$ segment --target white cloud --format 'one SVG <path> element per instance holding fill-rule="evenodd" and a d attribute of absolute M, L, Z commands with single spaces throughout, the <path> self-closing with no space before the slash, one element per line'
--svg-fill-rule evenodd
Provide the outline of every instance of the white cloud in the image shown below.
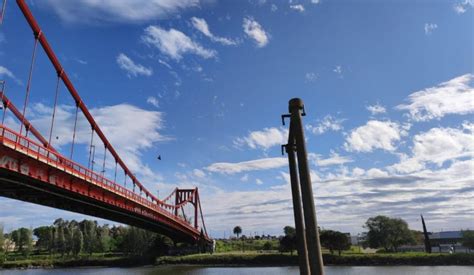
<path fill-rule="evenodd" d="M 461 1 L 455 4 L 453 7 L 456 13 L 461 14 L 462 14 L 466 12 L 468 8 L 470 8 L 474 7 L 474 0 L 463 0 L 465 1 Z"/>
<path fill-rule="evenodd" d="M 256 180 L 256 184 L 258 185 L 262 185 L 263 183 L 263 181 L 258 178 Z"/>
<path fill-rule="evenodd" d="M 346 137 L 346 141 L 344 145 L 345 149 L 349 151 L 371 152 L 375 149 L 381 149 L 394 152 L 395 148 L 394 142 L 399 140 L 407 134 L 398 123 L 387 121 L 383 121 L 371 120 L 366 123 L 366 125 L 359 127 L 354 130 Z"/>
<path fill-rule="evenodd" d="M 332 152 L 329 158 L 323 159 L 320 155 L 312 153 L 308 154 L 308 158 L 314 161 L 315 165 L 318 166 L 323 167 L 327 166 L 340 165 L 347 163 L 353 162 L 354 161 L 350 158 L 346 156 L 341 156 L 336 153 Z"/>
<path fill-rule="evenodd" d="M 304 6 L 300 4 L 295 4 L 297 5 L 290 5 L 290 9 L 300 12 L 304 12 L 305 10 Z"/>
<path fill-rule="evenodd" d="M 452 128 L 433 128 L 426 132 L 414 136 L 411 156 L 401 155 L 400 162 L 393 165 L 389 168 L 401 173 L 409 173 L 414 171 L 418 171 L 424 168 L 426 163 L 433 163 L 440 167 L 446 162 L 450 161 L 454 161 L 457 159 L 474 157 L 474 136 L 472 130 L 472 124 L 464 124 L 463 126 L 464 130 Z"/>
<path fill-rule="evenodd" d="M 147 103 L 152 105 L 157 108 L 159 108 L 159 100 L 155 97 L 151 96 L 147 98 Z"/>
<path fill-rule="evenodd" d="M 367 177 L 372 178 L 378 178 L 387 177 L 388 175 L 388 173 L 380 169 L 376 168 L 372 168 L 366 171 L 366 173 Z"/>
<path fill-rule="evenodd" d="M 192 17 L 191 22 L 194 27 L 195 28 L 202 33 L 212 41 L 220 43 L 224 45 L 235 45 L 238 43 L 237 42 L 231 39 L 223 37 L 216 36 L 210 32 L 209 27 L 207 23 L 204 19 L 200 18 Z"/>
<path fill-rule="evenodd" d="M 107 106 L 89 109 L 91 113 L 110 142 L 127 165 L 132 171 L 142 176 L 142 180 L 151 179 L 158 179 L 158 174 L 154 173 L 141 159 L 142 153 L 152 148 L 155 143 L 171 140 L 169 137 L 164 136 L 160 133 L 164 126 L 163 113 L 154 111 L 145 110 L 129 104 L 118 104 L 120 105 Z M 53 133 L 53 137 L 59 137 L 52 142 L 54 147 L 60 149 L 72 142 L 72 135 L 75 116 L 75 106 L 59 105 L 56 110 L 56 116 Z M 32 107 L 28 114 L 32 123 L 41 133 L 48 133 L 50 128 L 52 108 L 40 103 L 35 103 Z M 91 128 L 82 114 L 78 118 L 75 144 L 89 145 L 91 136 Z M 98 154 L 102 154 L 103 150 L 103 146 L 96 134 L 94 141 Z M 108 161 L 112 161 L 110 155 Z"/>
<path fill-rule="evenodd" d="M 366 106 L 366 109 L 373 115 L 379 114 L 386 113 L 386 108 L 383 106 L 377 103 L 378 104 Z"/>
<path fill-rule="evenodd" d="M 315 125 L 308 124 L 306 125 L 306 129 L 316 135 L 320 135 L 328 131 L 339 131 L 343 129 L 342 124 L 342 122 L 346 119 L 338 119 L 330 115 L 327 115 Z"/>
<path fill-rule="evenodd" d="M 207 174 L 203 171 L 199 169 L 193 169 L 193 175 L 196 177 L 200 178 L 204 178 L 206 175 Z"/>
<path fill-rule="evenodd" d="M 405 154 L 401 154 L 400 157 L 400 161 L 388 167 L 389 170 L 393 172 L 404 173 L 409 173 L 413 172 L 418 171 L 424 168 L 424 166 L 418 159 L 414 158 L 410 158 Z"/>
<path fill-rule="evenodd" d="M 440 166 L 446 161 L 464 157 L 473 157 L 474 149 L 474 137 L 473 133 L 466 133 L 459 129 L 447 128 L 432 128 L 427 132 L 414 136 L 413 141 L 413 153 L 416 158 L 422 161 L 435 163 Z"/>
<path fill-rule="evenodd" d="M 5 76 L 10 78 L 16 82 L 17 84 L 22 85 L 21 79 L 20 81 L 10 70 L 5 67 L 0 65 L 0 77 L 4 77 Z"/>
<path fill-rule="evenodd" d="M 333 72 L 339 75 L 342 75 L 343 72 L 342 67 L 343 66 L 337 65 L 333 70 Z"/>
<path fill-rule="evenodd" d="M 474 112 L 474 88 L 470 85 L 474 78 L 474 74 L 465 74 L 433 87 L 410 94 L 408 98 L 409 103 L 407 104 L 398 105 L 396 108 L 400 110 L 406 110 L 409 112 L 410 118 L 416 121 L 425 121 L 433 119 L 439 119 L 449 114 L 457 114 L 462 115 L 472 113 Z"/>
<path fill-rule="evenodd" d="M 239 179 L 243 182 L 247 182 L 249 178 L 248 174 L 246 174 Z"/>
<path fill-rule="evenodd" d="M 271 10 L 272 12 L 276 12 L 278 9 L 277 5 L 273 4 L 271 6 Z"/>
<path fill-rule="evenodd" d="M 85 60 L 83 60 L 78 58 L 76 59 L 75 60 L 75 61 L 82 65 L 86 65 L 89 63 Z"/>
<path fill-rule="evenodd" d="M 153 72 L 151 68 L 147 68 L 140 64 L 137 64 L 127 56 L 125 54 L 121 53 L 117 56 L 116 61 L 120 68 L 126 71 L 128 76 L 135 76 L 135 77 L 139 75 L 150 76 L 154 73 Z"/>
<path fill-rule="evenodd" d="M 425 34 L 428 35 L 432 34 L 432 32 L 438 28 L 437 24 L 433 23 L 425 23 L 424 28 Z"/>
<path fill-rule="evenodd" d="M 318 76 L 316 73 L 312 72 L 308 72 L 305 74 L 305 78 L 307 82 L 313 82 L 317 80 Z"/>
<path fill-rule="evenodd" d="M 265 128 L 261 131 L 254 131 L 249 133 L 247 137 L 238 138 L 234 140 L 234 145 L 239 146 L 237 147 L 247 146 L 253 149 L 261 148 L 265 150 L 270 148 L 274 146 L 279 146 L 287 143 L 288 137 L 288 130 L 283 128 L 277 128 L 273 127 L 271 128 Z"/>
<path fill-rule="evenodd" d="M 273 169 L 283 167 L 289 164 L 288 163 L 287 159 L 282 157 L 276 157 L 274 158 L 266 158 L 247 161 L 235 163 L 225 163 L 227 162 L 214 163 L 207 167 L 205 169 L 211 172 L 226 174 L 233 174 L 243 172 L 263 170 Z"/>
<path fill-rule="evenodd" d="M 363 176 L 365 174 L 365 170 L 361 168 L 357 167 L 355 167 L 352 171 L 352 176 L 356 178 Z"/>
<path fill-rule="evenodd" d="M 314 4 L 320 4 L 320 0 L 311 0 L 311 3 Z"/>
<path fill-rule="evenodd" d="M 259 23 L 252 18 L 251 17 L 247 17 L 243 19 L 243 26 L 242 24 L 245 33 L 252 39 L 256 42 L 258 48 L 259 47 L 263 47 L 267 45 L 269 41 L 269 36 L 262 27 Z"/>
<path fill-rule="evenodd" d="M 189 8 L 199 7 L 200 0 L 136 0 L 132 1 L 118 0 L 78 0 L 74 1 L 54 0 L 45 0 L 38 3 L 48 5 L 63 21 L 73 23 L 117 22 L 128 23 L 136 23 L 167 18 L 171 15 Z"/>
<path fill-rule="evenodd" d="M 145 30 L 142 40 L 148 45 L 153 46 L 160 50 L 162 54 L 166 55 L 178 61 L 182 58 L 184 54 L 195 54 L 203 58 L 213 58 L 217 56 L 216 50 L 206 49 L 183 33 L 173 28 L 166 30 L 158 26 L 148 26 Z"/>
<path fill-rule="evenodd" d="M 436 231 L 442 228 L 447 229 L 473 226 L 470 218 L 474 213 L 472 208 L 473 184 L 472 175 L 474 161 L 457 161 L 449 167 L 433 171 L 425 170 L 407 175 L 392 174 L 381 168 L 372 167 L 367 169 L 355 168 L 349 173 L 344 172 L 339 174 L 324 176 L 313 182 L 314 192 L 319 221 L 324 227 L 354 233 L 360 232 L 361 225 L 375 212 L 383 215 L 400 217 L 407 221 L 412 229 L 419 228 L 419 212 L 429 218 L 432 230 Z M 289 175 L 285 172 L 281 172 L 279 178 L 284 184 L 270 186 L 263 190 L 235 191 L 218 191 L 208 195 L 202 200 L 208 226 L 213 229 L 217 236 L 221 236 L 223 230 L 229 230 L 228 224 L 232 224 L 236 219 L 245 230 L 252 231 L 265 232 L 271 234 L 281 234 L 281 226 L 292 222 L 292 208 Z M 311 178 L 316 179 L 316 175 Z"/>

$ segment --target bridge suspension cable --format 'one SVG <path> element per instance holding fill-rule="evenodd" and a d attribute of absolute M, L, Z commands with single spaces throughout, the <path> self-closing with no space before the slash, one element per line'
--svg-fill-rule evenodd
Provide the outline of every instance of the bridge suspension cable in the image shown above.
<path fill-rule="evenodd" d="M 38 41 L 42 34 L 41 30 L 40 30 L 34 34 L 35 37 L 33 51 L 30 66 L 28 79 L 26 88 L 26 92 L 25 97 L 23 109 L 22 116 L 25 117 L 26 110 L 28 103 L 29 96 L 31 87 L 31 84 L 34 66 L 36 58 L 37 47 L 38 45 Z M 20 128 L 20 135 L 22 134 L 23 126 L 24 123 L 22 121 Z M 28 128 L 24 127 L 26 128 L 26 132 L 28 132 Z"/>
<path fill-rule="evenodd" d="M 6 4 L 7 0 L 3 0 L 2 8 L 0 12 L 0 26 L 3 22 L 4 16 L 5 16 Z"/>
<path fill-rule="evenodd" d="M 71 161 L 73 158 L 74 147 L 76 135 L 77 126 L 78 114 L 79 107 L 77 102 L 76 101 L 75 117 L 73 129 L 73 133 L 71 145 L 70 156 Z"/>
<path fill-rule="evenodd" d="M 97 123 L 75 88 L 51 47 L 45 35 L 24 0 L 16 0 L 17 3 L 33 32 L 34 42 L 29 69 L 22 113 L 17 109 L 5 95 L 6 86 L 4 81 L 0 81 L 1 93 L 1 99 L 4 107 L 2 121 L 3 134 L 7 130 L 11 136 L 15 136 L 14 149 L 20 151 L 26 149 L 26 153 L 30 152 L 30 146 L 36 146 L 37 154 L 47 154 L 40 157 L 45 158 L 47 162 L 54 161 L 66 169 L 79 169 L 84 176 L 83 180 L 92 182 L 105 182 L 114 188 L 118 188 L 133 199 L 158 211 L 165 212 L 178 217 L 180 207 L 186 221 L 184 207 L 188 205 L 194 205 L 194 228 L 198 229 L 199 214 L 201 215 L 202 229 L 207 233 L 204 222 L 199 196 L 198 189 L 174 189 L 169 196 L 161 200 L 150 192 L 136 177 L 121 158 Z M 38 44 L 42 47 L 55 70 L 57 75 L 49 133 L 47 141 L 26 118 L 31 92 L 33 75 L 38 52 Z M 58 105 L 62 82 L 75 102 L 74 122 L 69 160 L 58 153 L 52 146 L 53 135 L 58 113 Z M 82 136 L 78 137 L 78 132 L 82 134 L 79 125 L 82 125 L 82 119 L 79 123 L 79 110 L 83 114 L 91 129 L 88 165 L 86 169 L 73 161 L 74 152 L 76 143 L 83 140 Z M 4 126 L 7 108 L 21 121 L 19 134 Z M 94 134 L 99 138 L 104 147 L 102 169 L 100 171 L 100 160 L 94 173 L 96 146 L 94 142 Z M 113 186 L 105 176 L 108 152 L 112 155 L 115 163 Z M 124 172 L 124 189 L 117 183 L 117 171 L 119 166 Z M 6 3 L 4 0 L 0 14 L 0 23 L 3 22 Z M 42 147 L 27 137 L 30 131 L 42 145 Z M 133 192 L 126 188 L 127 184 L 127 178 L 130 178 Z M 174 203 L 169 202 L 173 196 L 176 198 Z M 140 194 L 134 192 L 137 187 Z M 25 128 L 25 133 L 23 138 L 23 128 Z"/>
<path fill-rule="evenodd" d="M 60 75 L 62 74 L 62 70 L 58 75 L 56 85 L 54 102 L 52 115 L 51 124 L 50 128 L 49 139 L 48 143 L 51 145 L 51 142 L 53 130 L 55 118 L 57 104 L 59 91 L 60 81 Z"/>
<path fill-rule="evenodd" d="M 127 176 L 131 178 L 133 185 L 138 187 L 142 191 L 155 203 L 159 203 L 159 199 L 157 198 L 149 191 L 145 187 L 136 177 L 120 157 L 106 137 L 98 125 L 79 95 L 77 91 L 64 70 L 58 59 L 53 51 L 39 25 L 33 16 L 25 1 L 23 0 L 16 0 L 18 5 L 34 33 L 36 39 L 41 45 L 57 72 L 63 72 L 60 77 L 69 92 L 76 102 L 78 107 L 82 112 L 91 126 L 93 127 L 96 133 L 107 147 L 112 155 L 125 172 Z"/>
<path fill-rule="evenodd" d="M 57 152 L 48 142 L 41 134 L 30 122 L 27 118 L 22 115 L 22 114 L 6 95 L 5 92 L 5 85 L 2 90 L 3 91 L 0 91 L 4 110 L 3 111 L 2 126 L 4 123 L 7 109 L 9 109 L 12 113 L 25 127 L 27 129 L 34 135 L 37 140 L 41 142 L 43 146 L 55 152 Z"/>
<path fill-rule="evenodd" d="M 2 118 L 2 125 L 3 125 L 5 121 L 5 117 L 7 108 L 7 105 L 3 99 L 4 99 L 6 90 L 6 82 L 3 80 L 0 81 L 2 96 L 3 111 Z"/>

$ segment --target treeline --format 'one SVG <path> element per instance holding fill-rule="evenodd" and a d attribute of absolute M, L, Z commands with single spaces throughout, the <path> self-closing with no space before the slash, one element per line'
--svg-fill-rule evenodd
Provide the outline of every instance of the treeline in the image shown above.
<path fill-rule="evenodd" d="M 377 248 L 384 252 L 398 252 L 401 246 L 406 245 L 424 245 L 424 237 L 423 232 L 419 231 L 411 230 L 408 225 L 407 222 L 399 218 L 392 218 L 380 215 L 378 216 L 372 217 L 367 220 L 364 226 L 368 231 L 363 234 L 363 242 L 361 243 L 364 247 Z M 470 230 L 463 230 L 461 243 L 465 248 L 474 249 L 474 231 Z"/>
<path fill-rule="evenodd" d="M 124 226 L 109 226 L 108 224 L 100 225 L 96 221 L 90 220 L 84 220 L 79 222 L 74 220 L 70 221 L 57 218 L 51 226 L 43 226 L 32 229 L 26 228 L 21 228 L 14 230 L 7 234 L 3 234 L 3 228 L 0 227 L 0 254 L 18 253 L 26 257 L 33 253 L 76 257 L 80 255 L 91 255 L 94 253 L 119 253 L 129 255 L 143 255 L 154 256 L 165 255 L 173 245 L 172 240 L 162 235 L 158 234 L 134 227 Z"/>
<path fill-rule="evenodd" d="M 338 231 L 328 230 L 319 230 L 321 246 L 329 250 L 332 255 L 336 250 L 340 255 L 342 251 L 347 250 L 351 248 L 351 243 L 348 235 Z M 280 245 L 279 250 L 282 252 L 288 252 L 293 253 L 293 251 L 297 249 L 297 245 L 298 237 L 295 228 L 290 226 L 285 226 L 283 230 L 285 235 L 280 238 Z"/>

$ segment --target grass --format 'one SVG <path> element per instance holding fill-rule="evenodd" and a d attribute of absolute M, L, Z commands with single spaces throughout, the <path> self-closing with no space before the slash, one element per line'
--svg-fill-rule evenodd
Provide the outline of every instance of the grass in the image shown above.
<path fill-rule="evenodd" d="M 387 265 L 474 265 L 474 254 L 467 254 L 463 253 L 453 254 L 430 254 L 418 252 L 414 253 L 371 254 L 349 253 L 340 255 L 323 254 L 324 262 L 327 265 L 347 265 L 362 266 Z M 271 266 L 298 265 L 298 259 L 296 254 L 268 252 L 270 253 L 261 253 L 254 251 L 246 252 L 230 252 L 210 254 L 199 254 L 173 257 L 167 256 L 158 258 L 156 264 L 183 264 L 232 266 L 236 265 L 257 266 Z"/>
<path fill-rule="evenodd" d="M 235 240 L 216 240 L 216 252 L 221 252 L 242 251 L 261 251 L 265 250 L 264 247 L 266 243 L 270 243 L 270 250 L 277 250 L 279 246 L 279 240 L 239 240 L 233 239 Z"/>
<path fill-rule="evenodd" d="M 170 264 L 174 265 L 185 264 L 220 266 L 285 266 L 298 264 L 298 257 L 295 253 L 278 253 L 278 240 L 223 240 L 218 240 L 216 246 L 218 253 L 210 254 L 198 254 L 182 256 L 168 256 L 152 259 L 145 257 L 129 257 L 121 254 L 107 253 L 83 254 L 76 258 L 71 256 L 49 255 L 45 253 L 32 254 L 28 258 L 18 253 L 9 253 L 4 262 L 0 262 L 0 268 L 20 268 L 43 267 L 43 268 L 93 266 L 113 266 L 120 267 L 137 266 L 149 264 Z M 374 266 L 379 265 L 474 265 L 474 254 L 457 253 L 453 254 L 429 254 L 422 252 L 384 253 L 363 253 L 357 246 L 353 246 L 350 250 L 344 251 L 341 256 L 329 254 L 328 250 L 323 250 L 324 264 L 330 265 Z M 270 242 L 269 250 L 264 250 L 264 244 Z M 242 252 L 242 245 L 245 250 Z"/>
<path fill-rule="evenodd" d="M 41 254 L 31 255 L 28 257 L 18 254 L 11 254 L 2 262 L 0 262 L 0 268 L 10 269 L 11 268 L 19 268 L 23 269 L 25 268 L 40 267 L 44 268 L 63 267 L 101 266 L 116 266 L 123 267 L 144 265 L 153 263 L 153 260 L 148 257 L 131 257 L 122 255 L 112 254 L 95 253 L 91 255 L 85 254 L 77 257 L 56 255 Z"/>
<path fill-rule="evenodd" d="M 297 265 L 297 257 L 288 253 L 260 253 L 253 251 L 249 252 L 241 253 L 236 252 L 216 253 L 211 255 L 209 254 L 198 254 L 174 257 L 168 256 L 161 257 L 157 259 L 156 264 L 185 264 L 208 265 L 218 266 L 220 265 L 231 266 L 238 265 L 261 266 L 266 266 Z"/>

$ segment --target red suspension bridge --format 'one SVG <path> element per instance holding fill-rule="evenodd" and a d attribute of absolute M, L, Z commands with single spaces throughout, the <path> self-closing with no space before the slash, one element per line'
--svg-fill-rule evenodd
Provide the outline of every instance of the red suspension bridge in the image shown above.
<path fill-rule="evenodd" d="M 198 189 L 176 189 L 166 198 L 160 199 L 153 195 L 136 177 L 121 158 L 95 120 L 82 100 L 59 61 L 47 40 L 45 35 L 24 0 L 16 0 L 17 4 L 33 32 L 34 43 L 26 88 L 23 108 L 19 110 L 6 95 L 6 81 L 0 81 L 0 94 L 3 105 L 2 122 L 0 126 L 0 196 L 85 214 L 135 226 L 163 234 L 175 240 L 194 243 L 201 239 L 210 242 L 205 225 L 201 207 Z M 51 123 L 47 139 L 27 120 L 27 113 L 34 66 L 37 55 L 38 45 L 43 49 L 57 74 Z M 52 145 L 52 139 L 59 93 L 63 83 L 75 102 L 75 116 L 70 151 L 67 157 L 59 153 Z M 87 168 L 73 160 L 79 112 L 83 114 L 91 128 L 91 138 L 89 146 L 89 159 Z M 98 137 L 104 148 L 102 171 L 94 171 L 94 163 L 95 147 L 94 136 Z M 20 130 L 16 131 L 4 125 L 6 113 L 13 115 L 20 124 Z M 106 159 L 108 154 L 112 156 L 115 166 L 113 179 L 106 177 Z M 0 25 L 4 19 L 6 0 L 4 0 L 0 13 Z M 117 182 L 117 172 L 123 170 L 123 185 Z M 191 208 L 193 213 L 186 217 L 185 210 Z M 131 182 L 132 189 L 127 189 L 127 181 Z M 29 132 L 32 136 L 28 137 Z"/>

